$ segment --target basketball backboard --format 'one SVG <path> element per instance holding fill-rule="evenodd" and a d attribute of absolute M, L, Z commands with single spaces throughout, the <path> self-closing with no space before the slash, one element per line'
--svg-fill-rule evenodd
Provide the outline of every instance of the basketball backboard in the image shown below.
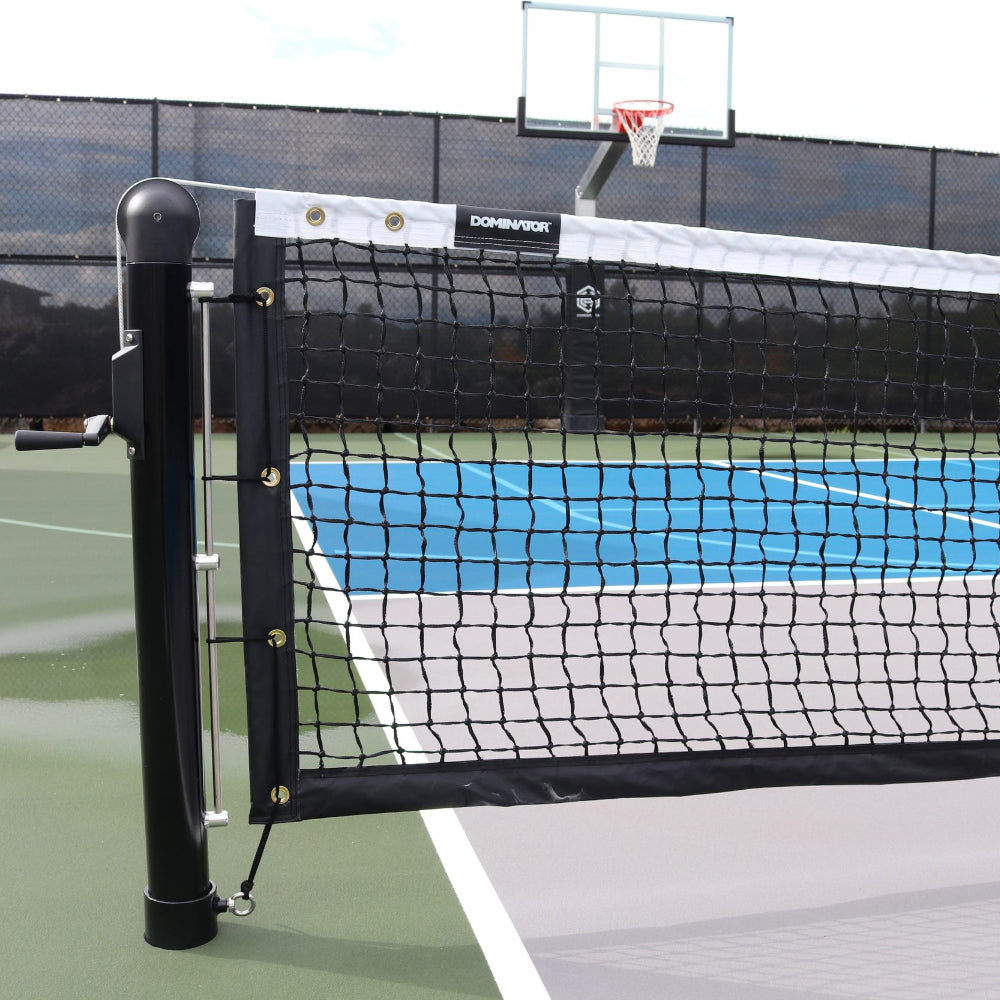
<path fill-rule="evenodd" d="M 731 108 L 732 49 L 733 18 L 557 4 L 523 0 L 522 94 L 518 108 L 519 135 L 627 141 L 624 133 L 612 129 L 612 106 L 619 101 L 646 99 L 669 101 L 674 107 L 660 142 L 703 145 L 732 145 L 734 141 L 734 114 Z"/>

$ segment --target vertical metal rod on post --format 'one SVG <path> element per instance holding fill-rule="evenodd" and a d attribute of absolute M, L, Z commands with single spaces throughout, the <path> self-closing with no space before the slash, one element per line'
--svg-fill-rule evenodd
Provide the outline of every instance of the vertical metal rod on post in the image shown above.
<path fill-rule="evenodd" d="M 191 377 L 192 321 L 188 292 L 192 249 L 199 227 L 199 212 L 193 197 L 179 185 L 159 178 L 138 182 L 122 196 L 116 219 L 126 250 L 126 323 L 142 348 L 145 422 L 143 446 L 130 452 L 139 704 L 148 882 L 145 894 L 145 939 L 152 945 L 168 949 L 192 948 L 213 939 L 217 931 L 218 897 L 209 876 L 204 804 L 201 695 L 199 679 L 199 623 L 195 561 L 194 451 Z"/>
<path fill-rule="evenodd" d="M 190 285 L 192 298 L 198 298 L 200 304 L 201 332 L 202 407 L 203 507 L 204 554 L 195 556 L 196 567 L 205 571 L 206 622 L 212 787 L 212 809 L 206 812 L 206 823 L 209 827 L 228 825 L 228 814 L 222 805 L 222 781 L 220 739 L 220 719 L 215 575 L 220 563 L 214 541 L 214 525 L 212 425 L 213 421 L 212 392 L 210 305 L 206 300 L 214 294 L 213 283 L 194 282 Z"/>

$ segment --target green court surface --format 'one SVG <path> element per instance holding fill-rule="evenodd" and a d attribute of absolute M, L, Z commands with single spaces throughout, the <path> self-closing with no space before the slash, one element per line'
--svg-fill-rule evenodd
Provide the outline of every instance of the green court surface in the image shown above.
<path fill-rule="evenodd" d="M 0 930 L 6 960 L 0 966 L 0 996 L 13 998 L 120 997 L 188 998 L 212 988 L 243 998 L 285 996 L 343 997 L 352 999 L 497 998 L 497 987 L 418 814 L 408 814 L 313 822 L 275 828 L 256 880 L 257 909 L 249 918 L 221 917 L 218 938 L 191 952 L 166 952 L 148 946 L 142 939 L 145 868 L 135 672 L 128 463 L 117 438 L 81 451 L 15 453 L 12 436 L 0 436 L 0 746 L 8 805 L 0 822 L 0 852 L 7 862 Z M 223 646 L 220 658 L 225 802 L 231 824 L 210 830 L 210 868 L 221 895 L 236 892 L 249 870 L 261 830 L 246 823 L 248 801 L 242 667 L 236 646 Z M 239 590 L 232 497 L 224 484 L 216 487 L 216 536 L 223 563 L 217 582 L 221 635 L 238 633 Z M 216 438 L 215 471 L 226 473 L 233 463 L 234 440 Z"/>
<path fill-rule="evenodd" d="M 933 460 L 948 454 L 967 457 L 974 455 L 996 458 L 1000 450 L 1000 437 L 990 430 L 971 433 L 900 430 L 883 433 L 874 431 L 800 430 L 794 433 L 779 429 L 734 426 L 731 431 L 633 434 L 615 433 L 566 435 L 548 430 L 518 431 L 494 434 L 480 431 L 450 432 L 425 430 L 416 434 L 412 429 L 383 431 L 382 440 L 369 433 L 309 434 L 308 441 L 312 460 L 321 461 L 346 455 L 359 459 L 382 459 L 442 458 L 474 461 L 547 462 L 639 461 L 646 462 L 804 461 L 910 457 Z M 301 461 L 305 455 L 295 453 L 303 441 L 293 436 L 292 461 Z"/>

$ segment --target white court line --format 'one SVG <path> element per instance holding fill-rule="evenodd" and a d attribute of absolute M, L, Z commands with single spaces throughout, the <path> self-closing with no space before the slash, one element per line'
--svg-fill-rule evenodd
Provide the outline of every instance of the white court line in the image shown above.
<path fill-rule="evenodd" d="M 422 810 L 420 815 L 504 1000 L 550 1000 L 549 995 L 512 921 L 473 848 L 453 809 Z M 324 592 L 335 623 L 351 651 L 351 655 L 379 721 L 387 733 L 392 732 L 408 759 L 420 761 L 423 752 L 402 707 L 392 693 L 387 679 L 351 609 L 351 605 L 320 546 L 314 532 L 292 492 L 291 497 L 293 524 L 307 555 L 309 565 Z"/>
<path fill-rule="evenodd" d="M 990 521 L 961 513 L 933 508 L 862 491 L 847 489 L 809 480 L 803 476 L 787 475 L 762 469 L 756 466 L 718 460 L 705 460 L 705 465 L 742 472 L 821 490 L 831 494 L 847 495 L 854 499 L 866 499 L 890 506 L 926 513 L 946 519 L 951 519 L 1000 531 L 1000 522 Z M 629 526 L 617 524 L 582 514 L 574 514 L 570 505 L 569 512 L 572 519 L 585 521 L 618 530 L 628 530 Z M 524 491 L 514 484 L 498 478 L 497 482 L 523 495 Z M 421 446 L 415 439 L 399 432 L 393 433 L 417 448 Z M 443 458 L 452 458 L 447 454 L 428 445 L 423 449 Z M 729 545 L 728 543 L 702 538 L 699 531 L 698 537 L 701 544 Z M 737 542 L 735 547 L 757 552 L 758 547 Z M 771 548 L 771 554 L 795 554 L 795 550 L 777 549 Z M 566 508 L 554 501 L 541 499 L 541 503 L 551 504 L 561 511 Z M 487 478 L 486 474 L 473 469 L 471 471 Z"/>
<path fill-rule="evenodd" d="M 608 527 L 622 531 L 628 530 L 628 526 L 610 523 L 583 513 L 574 513 L 571 503 L 543 497 L 533 497 L 534 501 L 540 505 L 550 508 L 560 514 L 565 514 L 568 519 L 590 523 L 602 528 Z M 466 463 L 464 466 L 466 473 L 476 475 L 505 487 L 513 493 L 530 499 L 530 494 L 517 485 L 497 475 L 492 471 L 488 474 L 474 467 L 476 463 Z M 421 450 L 430 452 L 438 457 L 454 461 L 453 457 L 429 445 L 421 445 L 413 438 L 398 432 L 394 432 L 395 436 L 399 437 Z"/>
<path fill-rule="evenodd" d="M 128 533 L 123 533 L 63 526 L 5 518 L 0 518 L 0 524 L 36 529 L 122 539 L 130 540 L 132 536 Z"/>
<path fill-rule="evenodd" d="M 125 540 L 131 540 L 132 536 L 130 533 L 125 533 L 65 526 L 19 520 L 0 517 L 0 524 L 36 529 L 103 537 L 115 538 Z M 238 543 L 215 542 L 215 547 L 238 548 Z"/>
<path fill-rule="evenodd" d="M 840 579 L 791 579 L 768 581 L 755 580 L 656 584 L 561 587 L 511 588 L 498 592 L 494 590 L 433 591 L 431 596 L 482 595 L 506 597 L 511 596 L 589 596 L 593 597 L 616 596 L 653 596 L 667 594 L 749 593 L 754 596 L 762 593 L 789 594 L 807 594 L 815 591 L 832 592 L 843 590 L 862 592 L 873 589 L 881 593 L 907 592 L 915 586 L 937 589 L 950 585 L 961 587 L 979 582 L 996 584 L 998 574 L 981 572 L 961 574 L 939 572 L 925 575 L 910 575 L 895 577 L 847 577 Z M 413 600 L 417 593 L 400 592 L 352 593 L 352 602 Z"/>
<path fill-rule="evenodd" d="M 752 474 L 764 478 L 770 478 L 835 494 L 846 495 L 855 499 L 866 499 L 890 506 L 933 515 L 945 519 L 951 519 L 1000 531 L 1000 522 L 987 520 L 963 513 L 925 506 L 907 501 L 898 500 L 886 495 L 871 494 L 864 491 L 835 487 L 823 482 L 812 481 L 802 476 L 790 476 L 753 467 L 746 467 L 719 461 L 711 461 L 706 464 Z"/>
<path fill-rule="evenodd" d="M 963 513 L 928 507 L 875 494 L 833 486 L 797 475 L 788 475 L 763 469 L 756 465 L 718 460 L 705 460 L 704 465 L 748 473 L 763 478 L 769 478 L 824 491 L 828 494 L 846 495 L 854 499 L 867 499 L 877 503 L 989 528 L 1000 531 L 1000 522 L 987 520 Z M 601 528 L 623 531 L 631 530 L 631 526 L 618 524 L 601 517 L 596 518 L 578 511 L 574 513 L 573 506 L 550 499 L 535 497 L 536 502 L 549 506 L 561 513 L 567 513 L 570 519 L 594 524 Z M 744 542 L 736 542 L 706 538 L 702 532 L 677 529 L 674 534 L 684 536 L 691 535 L 699 547 L 714 546 L 760 553 L 762 546 Z M 393 432 L 398 437 L 417 449 L 422 449 L 440 458 L 454 461 L 455 457 L 400 432 Z M 800 550 L 769 546 L 765 555 L 798 555 Z M 522 488 L 497 476 L 494 480 L 517 494 L 528 496 Z M 471 467 L 468 471 L 487 479 L 495 478 Z M 931 564 L 916 564 L 921 569 L 931 569 Z M 841 460 L 856 465 L 852 459 Z M 870 565 L 882 565 L 873 561 Z"/>

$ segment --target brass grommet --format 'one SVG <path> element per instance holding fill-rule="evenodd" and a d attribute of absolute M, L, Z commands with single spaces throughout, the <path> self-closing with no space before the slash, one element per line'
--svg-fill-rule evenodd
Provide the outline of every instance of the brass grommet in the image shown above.
<path fill-rule="evenodd" d="M 265 285 L 256 289 L 256 294 L 261 298 L 255 303 L 266 308 L 274 304 L 275 298 L 275 294 L 273 290 Z"/>
<path fill-rule="evenodd" d="M 280 785 L 271 789 L 270 796 L 272 802 L 279 805 L 287 804 L 290 799 L 290 793 L 287 787 Z"/>
<path fill-rule="evenodd" d="M 281 648 L 287 643 L 287 636 L 283 630 L 275 628 L 268 632 L 267 641 L 272 648 Z"/>
<path fill-rule="evenodd" d="M 305 214 L 307 223 L 312 226 L 320 226 L 325 222 L 326 216 L 324 209 L 318 206 L 312 206 L 307 209 Z"/>
<path fill-rule="evenodd" d="M 280 483 L 281 479 L 280 471 L 270 467 L 263 470 L 260 476 L 262 484 L 267 487 L 272 488 L 276 486 Z"/>
<path fill-rule="evenodd" d="M 389 213 L 385 218 L 385 225 L 388 230 L 392 232 L 397 232 L 402 229 L 405 223 L 405 219 L 401 213 L 395 211 Z"/>

